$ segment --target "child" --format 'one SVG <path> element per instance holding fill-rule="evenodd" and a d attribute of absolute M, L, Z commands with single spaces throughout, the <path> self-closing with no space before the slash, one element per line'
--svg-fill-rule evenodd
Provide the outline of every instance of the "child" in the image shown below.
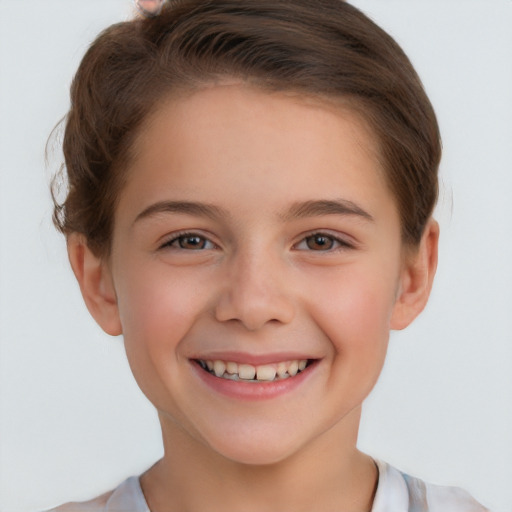
<path fill-rule="evenodd" d="M 70 261 L 89 311 L 101 327 L 111 335 L 123 334 L 128 360 L 138 384 L 159 412 L 165 456 L 139 478 L 131 477 L 114 490 L 83 505 L 67 504 L 56 510 L 193 511 L 311 510 L 320 511 L 485 511 L 463 490 L 428 485 L 358 451 L 356 444 L 362 402 L 373 387 L 383 365 L 390 329 L 404 329 L 424 309 L 437 265 L 438 224 L 431 218 L 437 195 L 437 170 L 442 149 L 434 112 L 409 61 L 393 40 L 355 8 L 340 0 L 217 0 L 180 0 L 143 8 L 146 16 L 111 27 L 99 36 L 84 58 L 72 86 L 72 106 L 67 119 L 64 145 L 69 191 L 64 203 L 56 205 L 55 221 L 67 238 Z"/>

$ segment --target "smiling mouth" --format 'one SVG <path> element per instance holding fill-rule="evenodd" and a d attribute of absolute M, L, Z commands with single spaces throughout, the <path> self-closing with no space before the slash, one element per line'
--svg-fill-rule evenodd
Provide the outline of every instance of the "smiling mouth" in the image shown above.
<path fill-rule="evenodd" d="M 205 360 L 197 359 L 196 362 L 201 368 L 212 375 L 222 379 L 245 382 L 272 382 L 287 379 L 295 376 L 305 370 L 313 361 L 308 359 L 286 361 L 272 364 L 259 365 L 243 364 L 230 361 L 214 360 Z"/>

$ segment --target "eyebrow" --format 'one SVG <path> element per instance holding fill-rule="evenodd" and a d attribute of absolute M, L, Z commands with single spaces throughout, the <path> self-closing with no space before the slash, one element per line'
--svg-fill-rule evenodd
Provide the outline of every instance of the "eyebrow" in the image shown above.
<path fill-rule="evenodd" d="M 282 216 L 284 220 L 299 219 L 303 218 L 327 215 L 346 215 L 359 217 L 370 222 L 374 222 L 374 218 L 369 213 L 353 202 L 345 199 L 339 199 L 335 200 L 317 200 L 301 202 L 293 204 L 286 213 Z"/>
<path fill-rule="evenodd" d="M 185 201 L 161 201 L 151 205 L 138 214 L 133 223 L 134 224 L 143 219 L 165 213 L 177 213 L 203 217 L 216 218 L 225 217 L 229 214 L 223 209 L 214 205 L 204 203 Z"/>
<path fill-rule="evenodd" d="M 343 199 L 335 200 L 314 200 L 294 203 L 285 213 L 279 216 L 283 221 L 327 215 L 345 215 L 356 216 L 372 222 L 375 221 L 371 215 L 356 204 L 351 201 Z M 134 224 L 143 219 L 158 215 L 164 213 L 176 213 L 217 219 L 223 217 L 229 217 L 228 212 L 220 207 L 206 203 L 183 201 L 161 201 L 151 205 L 138 214 L 133 223 Z"/>

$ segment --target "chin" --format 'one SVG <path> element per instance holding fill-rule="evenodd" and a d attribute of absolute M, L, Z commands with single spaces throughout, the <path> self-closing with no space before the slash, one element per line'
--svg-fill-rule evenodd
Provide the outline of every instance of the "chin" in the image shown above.
<path fill-rule="evenodd" d="M 213 451 L 227 460 L 244 465 L 257 466 L 266 466 L 278 464 L 288 459 L 302 450 L 306 441 L 300 439 L 295 428 L 279 429 L 274 422 L 269 428 L 245 428 L 234 429 L 217 438 L 204 439 Z M 290 435 L 292 432 L 297 435 Z"/>
<path fill-rule="evenodd" d="M 249 447 L 246 442 L 244 446 L 240 446 L 233 444 L 228 447 L 219 447 L 215 449 L 217 453 L 232 462 L 243 465 L 252 466 L 267 466 L 279 464 L 290 457 L 296 450 L 283 450 L 283 447 L 275 447 L 262 444 L 255 446 L 256 443 L 250 443 Z"/>

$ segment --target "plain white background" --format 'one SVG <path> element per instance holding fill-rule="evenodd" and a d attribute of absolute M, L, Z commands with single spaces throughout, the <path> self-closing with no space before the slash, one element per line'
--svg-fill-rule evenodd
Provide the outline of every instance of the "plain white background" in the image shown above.
<path fill-rule="evenodd" d="M 406 331 L 392 334 L 388 359 L 381 380 L 366 403 L 359 444 L 362 449 L 431 482 L 460 485 L 496 512 L 512 511 L 512 242 L 512 0 L 359 0 L 353 1 L 393 35 L 409 54 L 422 78 L 439 117 L 445 148 L 441 169 L 442 189 L 437 215 L 442 227 L 440 265 L 431 301 L 423 315 Z M 133 381 L 123 353 L 122 339 L 105 336 L 88 316 L 67 263 L 64 242 L 52 227 L 48 181 L 61 159 L 58 149 L 45 169 L 44 146 L 51 129 L 67 110 L 70 80 L 89 42 L 105 25 L 128 18 L 132 9 L 131 0 L 0 0 L 0 493 L 0 511 L 17 512 L 41 510 L 65 501 L 86 499 L 112 488 L 127 476 L 142 472 L 162 454 L 156 415 Z"/>

